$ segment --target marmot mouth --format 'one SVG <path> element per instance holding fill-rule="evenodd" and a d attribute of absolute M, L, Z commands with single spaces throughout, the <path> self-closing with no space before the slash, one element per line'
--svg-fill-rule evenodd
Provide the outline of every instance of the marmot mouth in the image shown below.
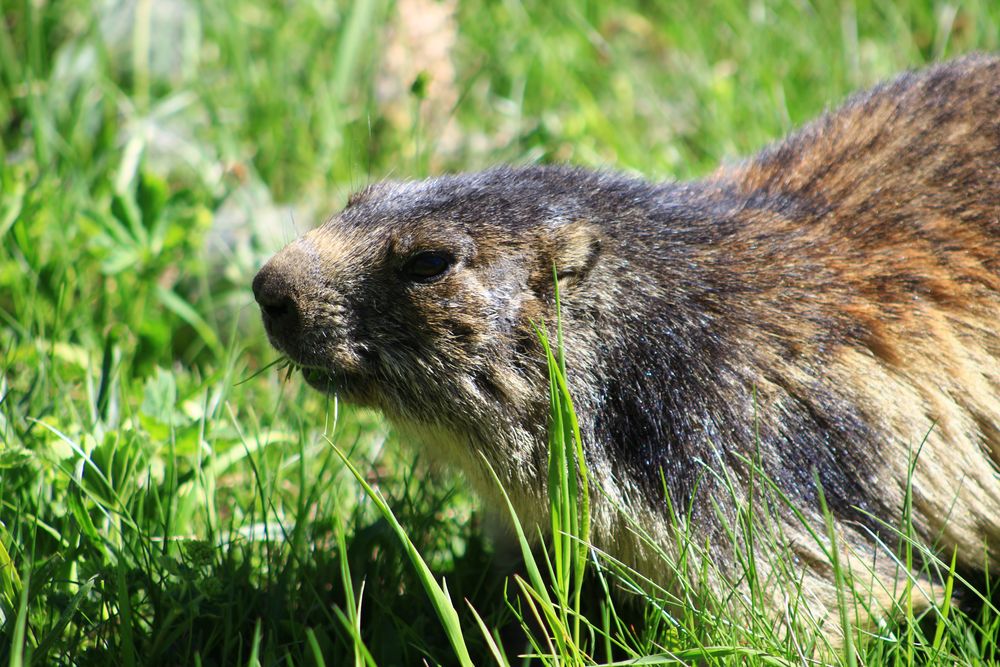
<path fill-rule="evenodd" d="M 335 393 L 340 383 L 336 383 L 331 373 L 317 368 L 303 367 L 300 369 L 307 384 L 320 391 L 326 393 Z"/>
<path fill-rule="evenodd" d="M 299 355 L 286 353 L 287 358 L 293 368 L 300 370 L 307 384 L 319 391 L 328 394 L 334 394 L 351 402 L 359 402 L 358 398 L 370 394 L 369 389 L 372 383 L 372 374 L 378 357 L 375 352 L 364 349 L 355 350 L 356 358 L 348 369 L 337 363 L 329 365 L 311 355 L 305 359 L 295 357 Z"/>
<path fill-rule="evenodd" d="M 355 404 L 368 405 L 372 403 L 370 387 L 370 381 L 363 374 L 341 371 L 331 371 L 327 369 L 312 367 L 300 367 L 303 377 L 308 385 L 325 394 L 335 395 L 339 398 Z"/>

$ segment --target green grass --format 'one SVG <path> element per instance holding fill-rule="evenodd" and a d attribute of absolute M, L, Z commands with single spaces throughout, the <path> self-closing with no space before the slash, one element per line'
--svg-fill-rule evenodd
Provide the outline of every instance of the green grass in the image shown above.
<path fill-rule="evenodd" d="M 353 189 L 382 176 L 411 177 L 506 162 L 559 161 L 638 172 L 656 178 L 693 178 L 762 146 L 857 89 L 907 67 L 964 52 L 999 48 L 1000 6 L 990 0 L 963 2 L 683 2 L 467 2 L 415 43 L 447 49 L 392 61 L 392 47 L 414 23 L 395 19 L 412 2 L 380 0 L 335 2 L 9 0 L 0 6 L 0 662 L 11 664 L 371 665 L 533 663 L 588 664 L 618 661 L 794 664 L 814 655 L 815 632 L 787 633 L 753 607 L 743 623 L 727 622 L 725 603 L 682 581 L 678 605 L 650 598 L 648 585 L 613 596 L 615 567 L 557 529 L 552 552 L 531 554 L 524 578 L 507 579 L 484 535 L 485 516 L 460 479 L 432 471 L 375 416 L 316 395 L 275 368 L 250 295 L 250 279 L 268 254 L 339 207 Z M 939 610 L 944 622 L 890 624 L 830 658 L 867 664 L 996 664 L 1000 617 L 988 606 Z M 556 404 L 564 444 L 551 472 L 571 489 L 554 498 L 561 526 L 581 535 L 571 413 Z M 747 507 L 739 530 L 759 540 L 775 539 Z"/>

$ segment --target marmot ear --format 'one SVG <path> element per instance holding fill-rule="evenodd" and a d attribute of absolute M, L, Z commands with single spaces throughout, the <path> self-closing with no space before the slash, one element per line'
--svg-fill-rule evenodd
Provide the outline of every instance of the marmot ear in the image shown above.
<path fill-rule="evenodd" d="M 602 238 L 598 227 L 588 222 L 581 221 L 564 224 L 555 230 L 555 242 L 554 259 L 560 290 L 570 288 L 585 278 L 597 263 L 602 247 Z"/>

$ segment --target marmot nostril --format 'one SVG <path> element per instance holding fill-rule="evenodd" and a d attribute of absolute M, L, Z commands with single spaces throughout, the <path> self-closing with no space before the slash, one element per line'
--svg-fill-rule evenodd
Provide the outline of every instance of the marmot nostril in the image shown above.
<path fill-rule="evenodd" d="M 294 316 L 294 302 L 289 297 L 272 304 L 259 304 L 264 315 L 274 320 L 280 320 L 287 319 Z"/>
<path fill-rule="evenodd" d="M 298 319 L 298 309 L 288 282 L 282 274 L 274 270 L 270 265 L 265 265 L 254 278 L 252 286 L 254 296 L 259 305 L 264 316 L 265 324 L 285 329 L 294 326 Z"/>

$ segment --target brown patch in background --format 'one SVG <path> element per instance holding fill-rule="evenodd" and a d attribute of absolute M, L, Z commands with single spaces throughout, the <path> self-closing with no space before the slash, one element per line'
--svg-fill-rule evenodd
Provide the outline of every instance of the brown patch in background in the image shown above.
<path fill-rule="evenodd" d="M 456 0 L 398 0 L 384 37 L 385 51 L 376 82 L 376 92 L 382 114 L 393 128 L 420 140 L 407 144 L 408 157 L 413 157 L 417 151 L 424 151 L 430 156 L 432 171 L 442 156 L 456 151 L 461 142 L 461 134 L 452 114 L 459 97 L 452 54 L 457 43 Z M 424 79 L 423 100 L 413 93 L 414 84 L 420 78 Z"/>

